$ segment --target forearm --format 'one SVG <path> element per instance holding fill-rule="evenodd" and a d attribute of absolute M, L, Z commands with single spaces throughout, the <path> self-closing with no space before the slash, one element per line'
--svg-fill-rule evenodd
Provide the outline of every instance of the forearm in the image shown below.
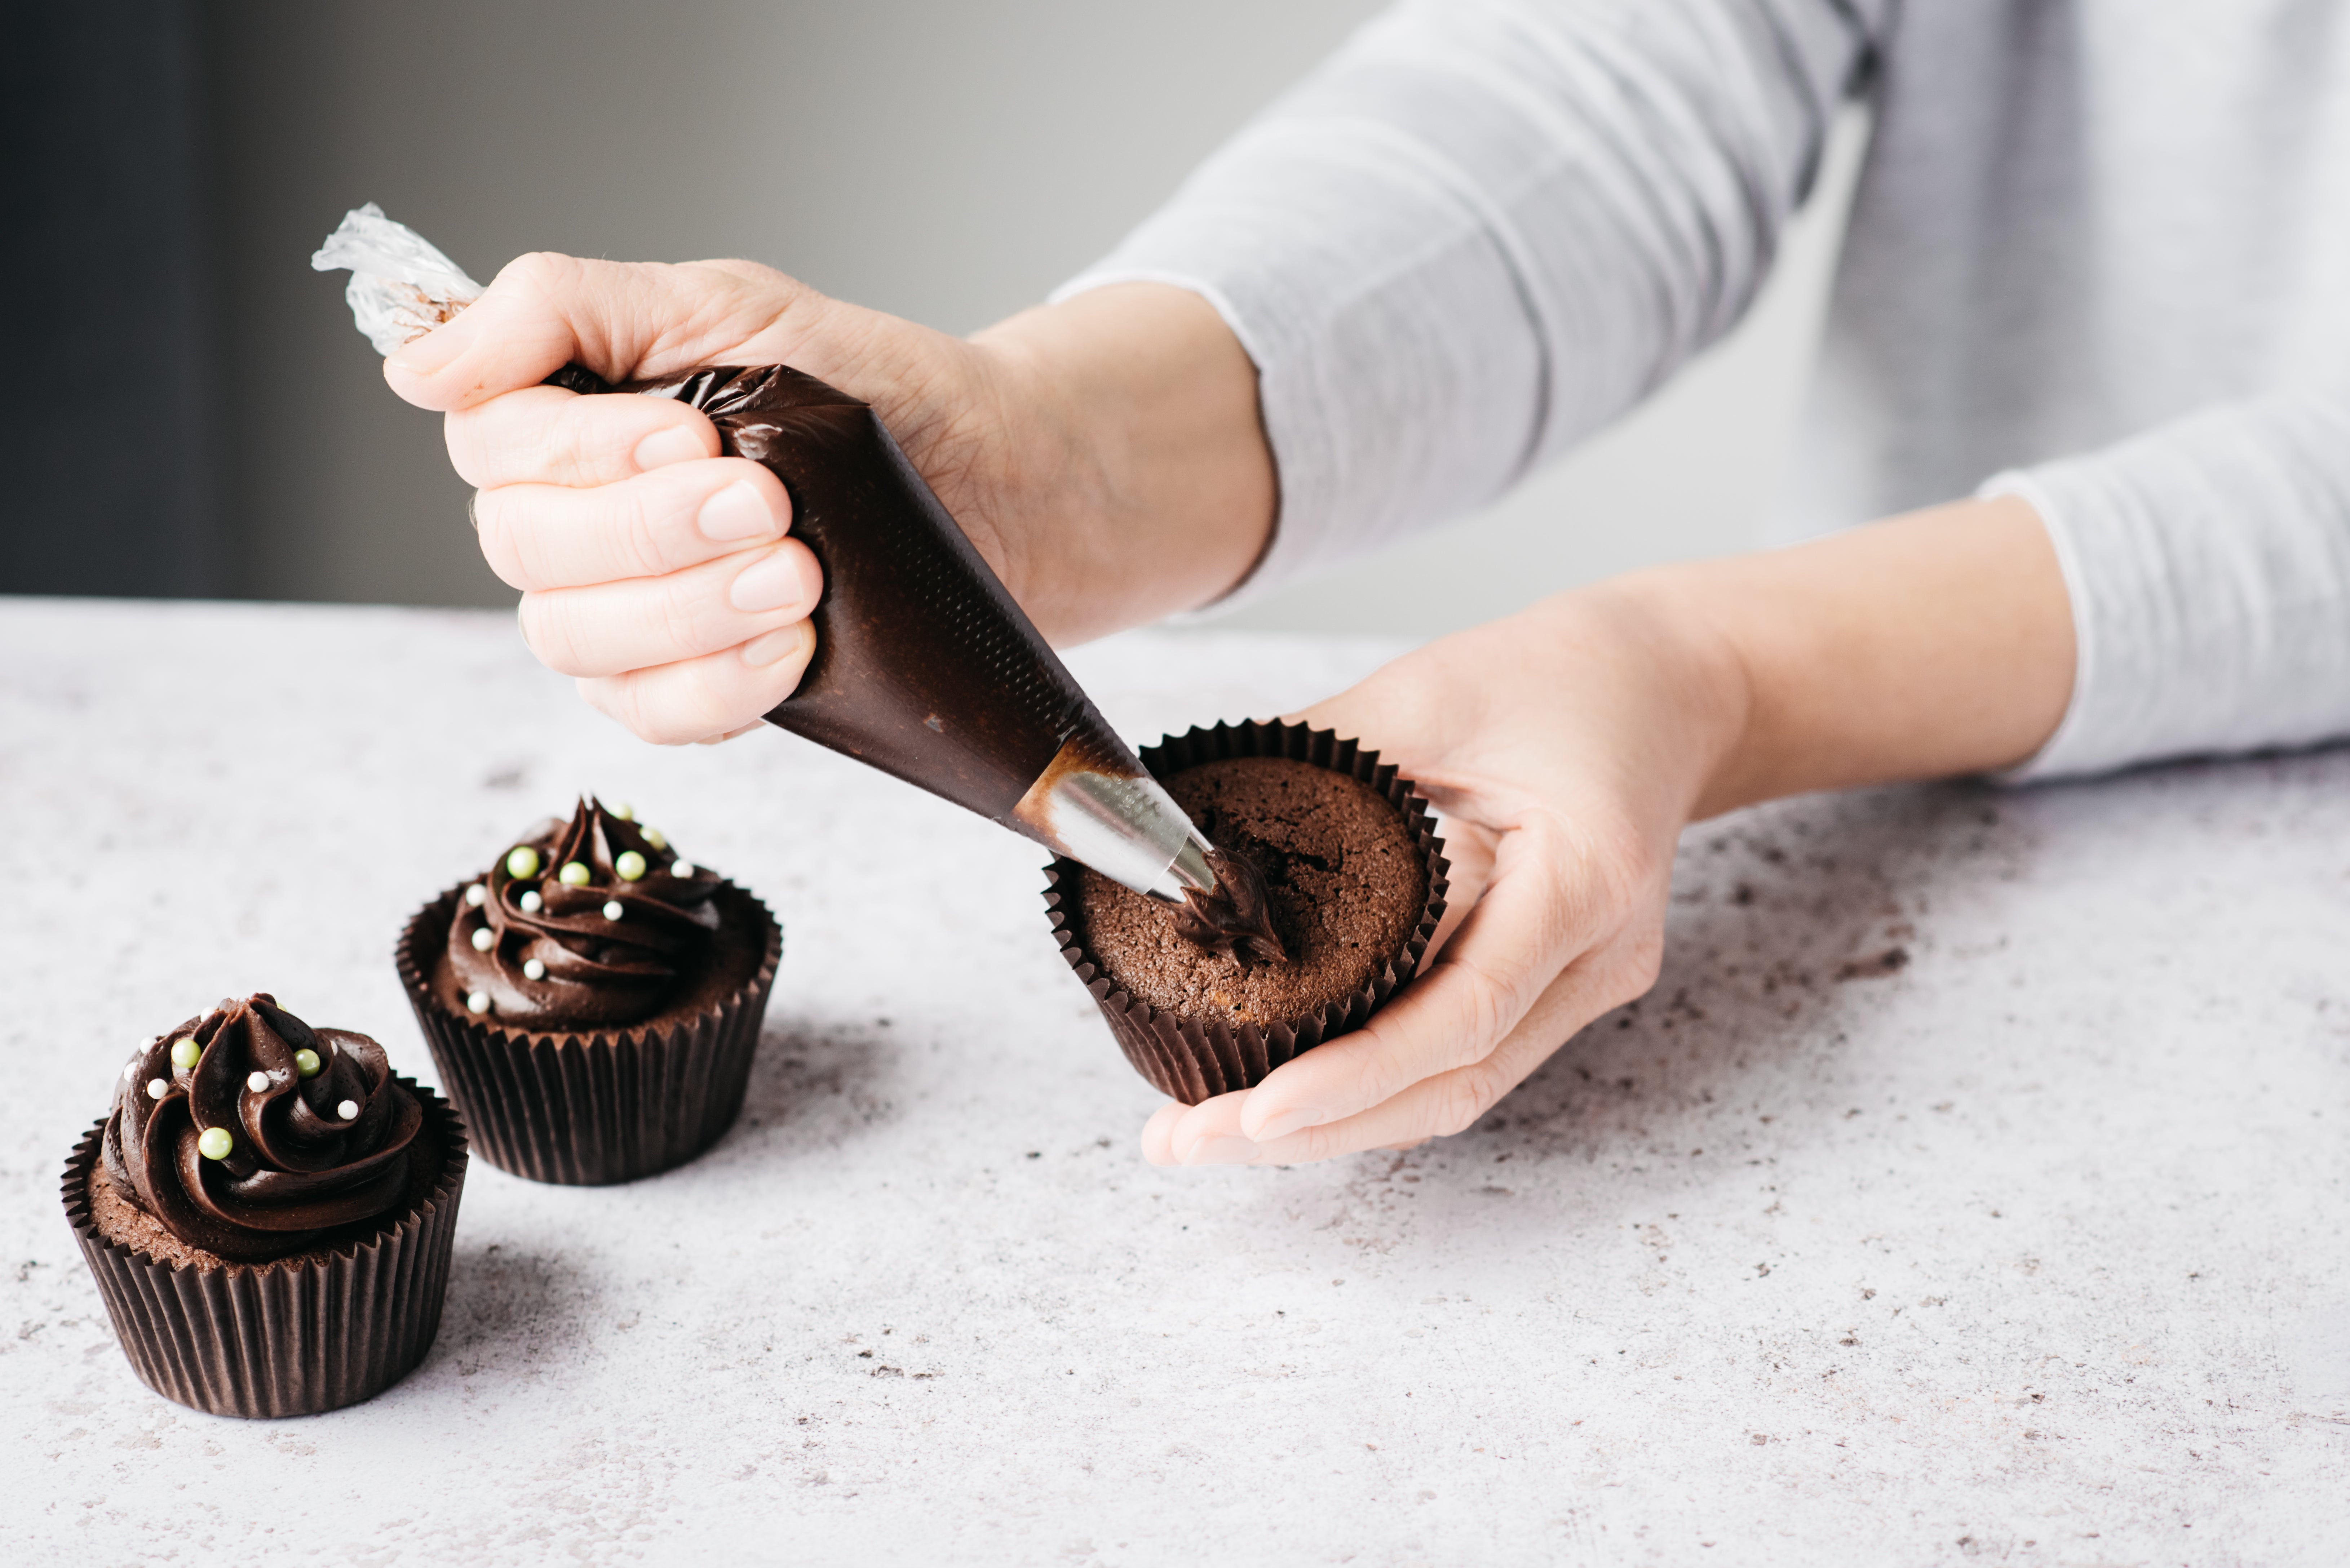
<path fill-rule="evenodd" d="M 2055 730 L 2070 697 L 2075 664 L 2070 603 L 2056 556 L 2038 519 L 2024 502 L 2008 498 L 1950 504 L 1795 548 L 1658 569 L 1607 585 L 1665 630 L 1685 704 L 1697 711 L 1691 816 L 1702 817 L 1761 800 L 1820 789 L 1994 770 L 2028 759 Z"/>
<path fill-rule="evenodd" d="M 1255 371 L 1246 353 L 1211 306 L 1189 290 L 1140 282 L 1107 287 L 1012 317 L 972 340 L 1002 363 L 1009 397 L 1030 411 L 1020 422 L 1018 493 L 1035 499 L 999 520 L 1008 584 L 1052 641 L 1070 644 L 1211 602 L 1244 577 L 1272 535 L 1276 504 L 1275 468 L 1259 416 Z"/>

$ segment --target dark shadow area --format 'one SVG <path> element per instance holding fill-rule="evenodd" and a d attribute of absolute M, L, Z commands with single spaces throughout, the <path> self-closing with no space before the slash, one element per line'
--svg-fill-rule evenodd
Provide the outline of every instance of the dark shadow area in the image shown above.
<path fill-rule="evenodd" d="M 900 1049 L 887 1017 L 771 1019 L 763 1033 L 742 1112 L 733 1127 L 706 1158 L 769 1161 L 838 1147 L 895 1115 L 898 1107 L 889 1090 L 897 1076 Z"/>
<path fill-rule="evenodd" d="M 465 1242 L 461 1231 L 452 1260 L 441 1328 L 419 1375 L 450 1365 L 461 1379 L 489 1372 L 506 1376 L 532 1375 L 542 1367 L 572 1359 L 588 1341 L 593 1305 L 577 1268 L 559 1253 L 541 1254 L 503 1243 Z"/>
<path fill-rule="evenodd" d="M 8 505 L 0 511 L 0 592 L 164 596 L 217 594 L 227 585 L 218 518 L 218 403 L 224 395 L 215 348 L 201 16 L 195 0 L 136 0 L 116 6 L 11 5 L 0 59 L 0 206 L 9 223 L 0 252 L 0 296 L 8 301 L 9 375 L 0 380 L 0 471 L 8 474 Z"/>

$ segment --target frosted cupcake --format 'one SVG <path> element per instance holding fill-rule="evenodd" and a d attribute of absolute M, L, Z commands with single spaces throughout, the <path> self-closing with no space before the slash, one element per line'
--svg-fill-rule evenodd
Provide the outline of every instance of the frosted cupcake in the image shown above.
<path fill-rule="evenodd" d="M 720 1137 L 738 1115 L 781 951 L 781 928 L 758 898 L 678 853 L 657 828 L 638 826 L 629 811 L 583 797 L 569 820 L 551 819 L 511 846 L 484 877 L 447 891 L 411 918 L 395 950 L 399 970 L 449 1094 L 465 1112 L 483 1154 L 500 1168 L 537 1180 L 595 1185 L 647 1176 L 690 1160 Z"/>
<path fill-rule="evenodd" d="M 382 1047 L 365 1034 L 310 1026 L 260 992 L 159 1034 L 124 1066 L 111 1111 L 78 1145 L 65 1172 L 66 1211 L 134 1370 L 160 1394 L 213 1414 L 272 1417 L 316 1413 L 371 1397 L 419 1364 L 437 1331 L 468 1149 L 462 1122 L 431 1091 L 393 1075 Z"/>

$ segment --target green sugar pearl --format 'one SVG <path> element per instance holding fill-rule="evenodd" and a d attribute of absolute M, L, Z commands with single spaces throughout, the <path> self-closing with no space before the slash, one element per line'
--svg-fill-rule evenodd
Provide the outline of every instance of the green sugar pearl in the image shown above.
<path fill-rule="evenodd" d="M 591 880 L 591 870 L 583 863 L 576 861 L 565 863 L 558 875 L 563 885 L 573 887 L 585 886 Z"/>
<path fill-rule="evenodd" d="M 668 848 L 668 841 L 664 834 L 657 827 L 646 826 L 640 829 L 640 837 L 655 850 L 664 850 Z"/>
<path fill-rule="evenodd" d="M 321 1069 L 321 1061 L 317 1052 L 305 1048 L 295 1053 L 295 1063 L 299 1075 L 306 1079 L 316 1075 Z"/>
<path fill-rule="evenodd" d="M 528 878 L 538 874 L 541 863 L 538 852 L 529 846 L 518 846 L 511 850 L 505 861 L 506 868 L 510 876 L 516 878 Z"/>
<path fill-rule="evenodd" d="M 171 1060 L 176 1067 L 182 1069 L 192 1069 L 197 1064 L 201 1053 L 201 1048 L 192 1037 L 182 1037 L 173 1043 L 170 1052 Z"/>
<path fill-rule="evenodd" d="M 615 868 L 621 880 L 633 882 L 643 877 L 648 868 L 647 862 L 642 855 L 636 851 L 631 850 L 623 852 L 615 858 Z"/>
<path fill-rule="evenodd" d="M 199 1154 L 207 1158 L 216 1160 L 224 1159 L 234 1149 L 234 1138 L 227 1129 L 216 1127 L 204 1129 L 197 1139 Z"/>

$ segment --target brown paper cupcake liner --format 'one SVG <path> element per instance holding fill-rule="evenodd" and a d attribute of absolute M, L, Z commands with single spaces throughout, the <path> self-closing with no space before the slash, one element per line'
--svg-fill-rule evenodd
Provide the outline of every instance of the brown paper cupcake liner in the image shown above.
<path fill-rule="evenodd" d="M 397 967 L 446 1091 L 464 1113 L 481 1155 L 503 1170 L 532 1179 L 566 1185 L 603 1185 L 629 1181 L 672 1168 L 698 1157 L 722 1137 L 739 1115 L 782 951 L 782 928 L 762 901 L 727 882 L 717 895 L 737 917 L 755 914 L 766 927 L 762 962 L 751 980 L 691 1020 L 660 1027 L 571 1032 L 519 1030 L 450 1012 L 434 997 L 429 980 L 464 884 L 447 890 L 411 917 L 396 947 Z"/>
<path fill-rule="evenodd" d="M 1116 989 L 1072 919 L 1078 864 L 1063 857 L 1046 867 L 1045 903 L 1063 956 L 1087 988 L 1130 1064 L 1159 1090 L 1187 1105 L 1252 1086 L 1305 1050 L 1360 1028 L 1415 975 L 1445 909 L 1449 865 L 1429 817 L 1430 806 L 1393 765 L 1335 732 L 1276 721 L 1251 721 L 1169 736 L 1139 754 L 1147 768 L 1161 780 L 1199 763 L 1232 758 L 1281 756 L 1349 775 L 1385 796 L 1402 815 L 1425 858 L 1429 886 L 1422 915 L 1400 952 L 1357 992 L 1317 1012 L 1266 1025 L 1184 1023 Z"/>
<path fill-rule="evenodd" d="M 165 1262 L 100 1233 L 90 1212 L 89 1182 L 101 1156 L 105 1117 L 78 1144 L 65 1168 L 65 1210 L 131 1366 L 141 1380 L 164 1397 L 216 1416 L 281 1417 L 317 1414 L 367 1400 L 397 1382 L 423 1360 L 440 1324 L 468 1153 L 464 1125 L 455 1109 L 405 1076 L 398 1080 L 417 1097 L 443 1158 L 442 1172 L 427 1197 L 388 1227 L 357 1242 L 336 1244 L 326 1259 L 199 1268 Z"/>

